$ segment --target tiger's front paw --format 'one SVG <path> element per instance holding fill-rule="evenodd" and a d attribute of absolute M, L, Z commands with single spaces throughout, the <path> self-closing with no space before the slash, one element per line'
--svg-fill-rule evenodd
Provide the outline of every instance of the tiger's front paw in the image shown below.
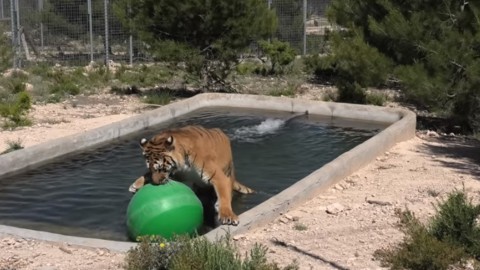
<path fill-rule="evenodd" d="M 219 221 L 222 225 L 230 225 L 237 226 L 239 223 L 239 219 L 237 215 L 232 212 L 234 211 L 230 210 L 220 210 L 218 217 Z"/>
<path fill-rule="evenodd" d="M 132 184 L 129 188 L 129 192 L 133 193 L 134 195 L 136 193 L 138 189 Z"/>

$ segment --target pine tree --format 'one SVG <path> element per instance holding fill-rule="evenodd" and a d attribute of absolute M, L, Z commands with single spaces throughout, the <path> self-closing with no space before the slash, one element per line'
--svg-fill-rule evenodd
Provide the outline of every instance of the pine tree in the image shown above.
<path fill-rule="evenodd" d="M 370 69 L 370 77 L 377 75 L 384 79 L 386 72 L 400 83 L 408 100 L 439 114 L 454 117 L 472 130 L 480 130 L 480 17 L 479 9 L 480 1 L 445 0 L 440 2 L 432 0 L 378 0 L 366 1 L 344 0 L 333 0 L 328 11 L 329 19 L 346 30 L 333 34 L 336 38 L 331 38 L 334 47 L 342 46 L 355 52 L 356 48 L 364 46 L 372 48 L 371 55 L 351 56 L 355 53 L 332 56 L 330 67 L 340 74 L 351 73 L 354 82 L 362 87 L 371 86 L 372 82 L 364 79 L 350 70 L 336 69 L 340 62 L 345 66 L 354 66 L 360 70 L 366 57 L 371 57 L 378 60 L 391 62 L 390 68 L 386 70 L 387 65 L 382 69 Z M 348 46 L 360 38 L 362 45 Z"/>
<path fill-rule="evenodd" d="M 133 33 L 137 35 L 145 42 L 151 46 L 158 58 L 164 60 L 185 61 L 189 71 L 198 76 L 202 79 L 206 88 L 214 89 L 224 84 L 225 79 L 237 61 L 238 55 L 250 45 L 252 41 L 268 37 L 276 30 L 276 15 L 269 9 L 265 0 L 247 0 L 243 1 L 229 0 L 188 0 L 184 1 L 172 0 L 147 0 L 141 1 L 119 0 L 116 3 L 116 12 L 122 17 L 125 24 L 130 26 Z"/>

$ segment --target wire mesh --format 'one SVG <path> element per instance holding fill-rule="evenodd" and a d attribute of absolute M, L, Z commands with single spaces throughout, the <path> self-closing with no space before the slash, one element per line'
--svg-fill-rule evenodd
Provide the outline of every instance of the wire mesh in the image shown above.
<path fill-rule="evenodd" d="M 325 52 L 325 41 L 324 37 L 327 30 L 331 28 L 331 26 L 326 16 L 326 11 L 330 0 L 308 0 L 307 5 L 306 32 L 306 50 L 308 54 L 317 54 Z"/>
<path fill-rule="evenodd" d="M 84 65 L 92 61 L 103 63 L 110 59 L 116 62 L 129 63 L 150 60 L 144 49 L 144 45 L 139 40 L 133 39 L 131 33 L 120 22 L 113 11 L 111 0 L 0 0 L 0 23 L 4 31 L 11 37 L 14 48 L 17 66 L 30 61 L 44 61 L 66 65 Z M 278 30 L 272 37 L 284 41 L 289 42 L 298 54 L 308 54 L 319 53 L 323 52 L 325 30 L 330 27 L 325 15 L 326 8 L 330 0 L 307 0 L 305 11 L 304 6 L 304 0 L 266 0 L 271 8 L 275 10 L 278 17 L 279 25 Z"/>
<path fill-rule="evenodd" d="M 298 54 L 302 54 L 303 50 L 303 35 L 304 31 L 303 12 L 303 0 L 271 0 L 270 7 L 275 10 L 278 18 L 278 27 L 277 31 L 274 35 L 274 37 L 281 41 L 288 42 L 295 49 Z"/>

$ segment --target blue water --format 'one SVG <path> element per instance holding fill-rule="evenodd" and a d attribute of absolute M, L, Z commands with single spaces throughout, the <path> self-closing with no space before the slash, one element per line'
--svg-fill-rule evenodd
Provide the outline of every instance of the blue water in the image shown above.
<path fill-rule="evenodd" d="M 345 123 L 302 117 L 285 123 L 290 114 L 216 108 L 193 112 L 174 121 L 150 128 L 142 132 L 115 140 L 105 146 L 99 147 L 55 161 L 38 168 L 0 180 L 0 224 L 10 225 L 71 235 L 117 240 L 127 240 L 125 221 L 126 208 L 132 195 L 128 191 L 129 185 L 139 176 L 145 173 L 145 165 L 138 143 L 142 137 L 151 137 L 165 128 L 193 124 L 220 128 L 231 138 L 237 179 L 257 191 L 256 194 L 236 196 L 233 203 L 234 211 L 239 214 L 266 200 L 335 158 L 371 137 L 384 127 L 359 123 L 353 123 L 357 128 L 345 127 Z"/>

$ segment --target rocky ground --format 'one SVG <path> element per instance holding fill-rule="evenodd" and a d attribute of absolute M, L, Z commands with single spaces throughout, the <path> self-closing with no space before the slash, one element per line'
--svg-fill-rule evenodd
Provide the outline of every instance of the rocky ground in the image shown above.
<path fill-rule="evenodd" d="M 477 198 L 480 192 L 479 142 L 456 136 L 442 136 L 432 132 L 419 131 L 414 139 L 400 143 L 368 165 L 308 202 L 283 215 L 273 222 L 234 239 L 243 253 L 257 243 L 265 244 L 269 249 L 268 257 L 283 266 L 296 260 L 301 269 L 381 269 L 379 262 L 374 260 L 372 255 L 375 250 L 391 246 L 400 241 L 404 237 L 395 225 L 398 221 L 394 213 L 396 208 L 411 210 L 424 221 L 434 214 L 433 204 L 455 189 L 465 189 L 468 195 Z M 87 97 L 78 97 L 60 104 L 36 105 L 30 114 L 35 124 L 30 127 L 0 132 L 0 151 L 8 147 L 9 142 L 18 141 L 26 147 L 60 137 L 84 131 L 132 116 L 141 112 L 146 106 L 135 97 L 120 97 L 107 94 Z M 35 269 L 48 270 L 71 269 L 121 269 L 125 254 L 100 249 L 92 249 L 34 240 L 8 235 L 0 235 L 0 270 L 15 269 Z M 300 98 L 319 99 L 317 91 L 302 91 Z"/>

